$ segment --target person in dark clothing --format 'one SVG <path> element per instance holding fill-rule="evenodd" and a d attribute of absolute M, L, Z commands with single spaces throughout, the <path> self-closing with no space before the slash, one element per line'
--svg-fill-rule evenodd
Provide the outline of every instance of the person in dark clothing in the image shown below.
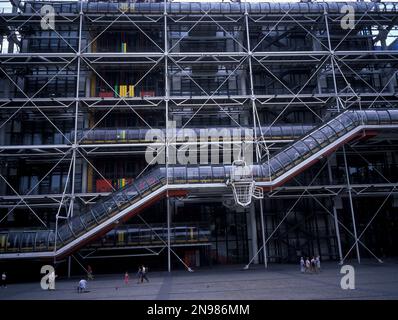
<path fill-rule="evenodd" d="M 148 280 L 147 275 L 148 269 L 144 266 L 142 266 L 141 269 L 141 282 L 142 284 L 144 279 L 148 282 L 149 282 L 149 278 Z"/>
<path fill-rule="evenodd" d="M 142 267 L 140 266 L 137 272 L 137 283 L 143 282 L 141 281 L 142 279 Z"/>

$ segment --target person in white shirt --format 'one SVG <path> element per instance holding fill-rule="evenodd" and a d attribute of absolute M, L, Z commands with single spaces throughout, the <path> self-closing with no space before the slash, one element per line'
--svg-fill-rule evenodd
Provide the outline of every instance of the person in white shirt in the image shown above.
<path fill-rule="evenodd" d="M 305 263 L 303 257 L 301 257 L 300 262 L 300 269 L 301 273 L 304 273 L 305 271 Z"/>
<path fill-rule="evenodd" d="M 3 272 L 1 276 L 1 283 L 2 287 L 7 288 L 7 276 L 5 272 Z"/>
<path fill-rule="evenodd" d="M 82 278 L 79 282 L 78 289 L 78 293 L 84 292 L 86 290 L 87 286 L 87 280 L 83 279 Z"/>
<path fill-rule="evenodd" d="M 148 268 L 147 268 L 144 266 L 142 266 L 141 271 L 141 283 L 143 283 L 144 278 L 148 283 L 149 281 L 149 279 L 147 277 Z"/>
<path fill-rule="evenodd" d="M 319 273 L 321 270 L 320 257 L 319 255 L 318 255 L 315 260 L 316 264 L 316 268 Z"/>
<path fill-rule="evenodd" d="M 307 257 L 306 261 L 305 262 L 305 272 L 309 272 L 310 270 L 311 265 L 310 262 L 309 258 Z"/>

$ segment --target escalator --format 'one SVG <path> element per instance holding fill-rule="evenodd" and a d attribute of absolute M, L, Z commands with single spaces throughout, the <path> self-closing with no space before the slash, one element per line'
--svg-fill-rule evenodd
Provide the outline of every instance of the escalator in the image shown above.
<path fill-rule="evenodd" d="M 85 212 L 78 216 L 73 216 L 63 223 L 60 222 L 57 230 L 50 230 L 8 231 L 0 232 L 0 259 L 64 257 L 107 232 L 165 196 L 184 196 L 190 191 L 200 188 L 227 188 L 225 183 L 230 176 L 231 165 L 209 165 L 207 166 L 169 166 L 166 173 L 166 167 L 157 167 L 138 178 L 131 184 L 111 194 L 91 207 Z M 274 155 L 267 161 L 252 166 L 253 176 L 257 185 L 267 190 L 281 185 L 316 162 L 334 151 L 342 145 L 361 135 L 368 130 L 385 130 L 398 128 L 398 110 L 368 110 L 364 111 L 346 111 L 317 127 Z"/>
<path fill-rule="evenodd" d="M 177 135 L 177 141 L 189 139 L 191 141 L 195 138 L 201 137 L 202 130 L 206 134 L 210 140 L 219 140 L 221 133 L 228 133 L 231 138 L 238 134 L 242 137 L 246 134 L 247 138 L 262 135 L 264 140 L 287 140 L 299 138 L 315 127 L 311 125 L 301 125 L 295 124 L 293 125 L 282 125 L 280 126 L 274 125 L 270 127 L 257 127 L 255 131 L 253 128 L 245 127 L 238 128 L 234 127 L 219 127 L 211 128 L 217 130 L 208 130 L 208 128 L 191 128 L 177 129 L 179 128 L 170 129 L 168 136 Z M 77 132 L 77 138 L 81 144 L 97 144 L 108 143 L 112 144 L 135 143 L 148 143 L 153 142 L 151 131 L 153 129 L 112 129 L 101 129 L 83 130 Z M 166 129 L 156 129 L 162 136 L 166 136 Z M 73 141 L 74 131 L 66 135 L 70 141 Z"/>

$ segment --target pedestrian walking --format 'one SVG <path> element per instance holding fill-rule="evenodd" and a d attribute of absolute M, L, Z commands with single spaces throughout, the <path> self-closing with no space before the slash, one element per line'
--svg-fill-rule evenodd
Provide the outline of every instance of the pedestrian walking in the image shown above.
<path fill-rule="evenodd" d="M 311 267 L 309 257 L 307 257 L 305 263 L 305 270 L 306 274 L 308 272 L 310 272 L 310 265 Z"/>
<path fill-rule="evenodd" d="M 316 261 L 316 267 L 318 272 L 322 271 L 321 270 L 320 256 L 318 255 L 316 258 L 315 263 Z"/>
<path fill-rule="evenodd" d="M 127 286 L 129 283 L 129 275 L 127 271 L 126 270 L 124 277 L 124 282 Z"/>
<path fill-rule="evenodd" d="M 78 293 L 81 293 L 86 291 L 87 285 L 87 281 L 85 279 L 81 279 L 79 282 L 77 290 L 78 290 Z"/>
<path fill-rule="evenodd" d="M 7 288 L 7 276 L 5 272 L 3 272 L 1 276 L 1 284 L 2 288 Z"/>
<path fill-rule="evenodd" d="M 300 269 L 301 273 L 304 273 L 305 271 L 305 263 L 303 257 L 301 257 L 300 262 Z"/>
<path fill-rule="evenodd" d="M 143 282 L 142 281 L 142 267 L 140 266 L 137 272 L 137 283 Z"/>
<path fill-rule="evenodd" d="M 141 283 L 143 283 L 144 278 L 148 283 L 149 281 L 149 279 L 147 277 L 148 268 L 147 268 L 143 265 L 141 268 Z"/>
<path fill-rule="evenodd" d="M 93 271 L 90 265 L 88 265 L 87 268 L 87 278 L 88 280 L 92 280 L 94 279 L 93 275 Z"/>
<path fill-rule="evenodd" d="M 315 272 L 316 274 L 316 266 L 315 257 L 313 256 L 311 260 L 311 272 Z"/>

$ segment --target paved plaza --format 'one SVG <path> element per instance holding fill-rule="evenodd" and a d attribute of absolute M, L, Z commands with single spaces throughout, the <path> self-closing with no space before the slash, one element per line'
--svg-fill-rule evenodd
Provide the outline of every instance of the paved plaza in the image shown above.
<path fill-rule="evenodd" d="M 240 300 L 263 299 L 398 299 L 398 261 L 391 260 L 381 264 L 371 261 L 366 261 L 360 265 L 352 263 L 356 270 L 355 290 L 342 290 L 340 286 L 341 277 L 340 266 L 336 263 L 322 263 L 323 271 L 318 274 L 302 274 L 298 271 L 299 267 L 294 265 L 270 264 L 268 271 L 259 266 L 243 271 L 241 265 L 219 267 L 210 269 L 200 269 L 192 273 L 181 271 L 175 271 L 170 275 L 166 272 L 157 272 L 149 273 L 150 283 L 138 284 L 132 274 L 129 285 L 125 285 L 123 281 L 123 274 L 117 275 L 96 275 L 95 281 L 90 281 L 87 288 L 89 292 L 78 294 L 76 289 L 79 278 L 67 279 L 59 279 L 56 283 L 56 290 L 52 291 L 42 290 L 39 283 L 31 283 L 11 284 L 5 289 L 0 287 L 0 300 L 11 299 L 87 299 L 91 300 L 106 299 L 175 300 L 235 299 Z"/>

